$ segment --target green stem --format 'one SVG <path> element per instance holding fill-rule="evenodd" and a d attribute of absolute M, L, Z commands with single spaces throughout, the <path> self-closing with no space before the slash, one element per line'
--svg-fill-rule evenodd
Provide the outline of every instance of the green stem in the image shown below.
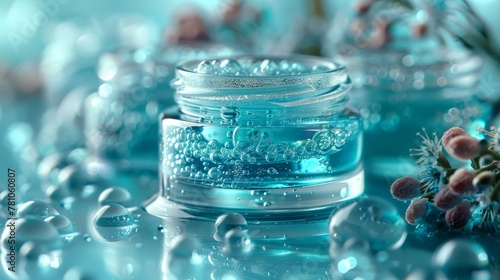
<path fill-rule="evenodd" d="M 420 198 L 427 198 L 431 200 L 432 200 L 435 195 L 435 194 L 434 192 L 431 192 L 427 193 L 421 196 Z"/>
<path fill-rule="evenodd" d="M 451 165 L 442 152 L 439 152 L 439 154 L 437 160 L 437 164 L 445 169 L 450 169 L 451 167 Z"/>
<path fill-rule="evenodd" d="M 498 181 L 492 190 L 490 194 L 490 200 L 493 201 L 497 201 L 497 203 L 500 199 L 500 181 Z"/>
<path fill-rule="evenodd" d="M 484 171 L 488 171 L 495 170 L 497 168 L 498 164 L 498 162 L 494 162 L 489 165 L 481 168 L 480 168 L 476 170 L 478 172 L 475 174 L 478 174 Z"/>
<path fill-rule="evenodd" d="M 491 155 L 495 160 L 500 160 L 500 154 L 496 152 L 493 148 L 491 148 L 487 150 L 487 154 Z"/>
<path fill-rule="evenodd" d="M 476 170 L 480 168 L 479 161 L 479 157 L 478 157 L 471 159 L 471 167 L 475 170 Z"/>

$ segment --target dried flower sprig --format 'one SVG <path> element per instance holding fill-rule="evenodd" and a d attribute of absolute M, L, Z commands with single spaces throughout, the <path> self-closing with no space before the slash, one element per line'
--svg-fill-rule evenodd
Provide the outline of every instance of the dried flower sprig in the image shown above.
<path fill-rule="evenodd" d="M 391 186 L 391 192 L 394 198 L 401 200 L 411 200 L 406 213 L 406 219 L 409 224 L 415 225 L 440 222 L 455 230 L 464 229 L 484 229 L 492 231 L 500 231 L 500 130 L 493 126 L 491 130 L 479 129 L 491 140 L 472 138 L 464 129 L 453 127 L 446 131 L 440 139 L 435 133 L 430 138 L 424 128 L 423 133 L 416 134 L 421 138 L 421 144 L 419 148 L 410 150 L 410 155 L 415 158 L 415 162 L 422 171 L 415 178 L 408 176 L 397 179 Z M 458 168 L 452 167 L 443 150 L 453 158 L 464 161 L 470 161 L 470 167 L 462 166 Z"/>

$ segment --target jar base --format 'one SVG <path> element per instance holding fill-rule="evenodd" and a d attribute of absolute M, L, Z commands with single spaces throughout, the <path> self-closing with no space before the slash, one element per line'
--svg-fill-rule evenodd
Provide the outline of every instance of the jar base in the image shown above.
<path fill-rule="evenodd" d="M 186 196 L 185 200 L 177 201 L 169 197 L 158 194 L 145 204 L 146 211 L 153 215 L 166 219 L 174 218 L 198 223 L 203 221 L 213 225 L 218 216 L 230 212 L 237 212 L 244 216 L 250 226 L 260 231 L 259 235 L 270 237 L 297 234 L 301 236 L 327 234 L 327 220 L 332 210 L 337 207 L 343 202 L 357 197 L 364 192 L 364 172 L 361 166 L 360 168 L 335 181 L 325 184 L 303 187 L 264 189 L 236 189 L 202 188 L 198 186 L 182 186 L 182 195 Z M 291 230 L 295 226 L 300 226 L 301 231 Z M 192 199 L 197 195 L 198 199 Z M 190 205 L 185 201 L 191 201 Z"/>

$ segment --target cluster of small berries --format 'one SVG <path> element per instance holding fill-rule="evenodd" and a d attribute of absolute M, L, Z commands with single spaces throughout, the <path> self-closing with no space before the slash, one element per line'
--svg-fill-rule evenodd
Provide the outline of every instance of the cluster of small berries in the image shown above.
<path fill-rule="evenodd" d="M 432 214 L 435 223 L 441 218 L 450 229 L 457 230 L 485 229 L 496 231 L 500 231 L 500 215 L 499 211 L 500 191 L 500 131 L 493 127 L 491 131 L 479 130 L 492 140 L 472 138 L 464 129 L 453 127 L 446 131 L 440 139 L 434 134 L 433 140 L 427 133 L 420 135 L 422 139 L 422 145 L 417 149 L 413 149 L 411 155 L 417 156 L 416 162 L 424 172 L 418 175 L 417 178 L 408 176 L 397 179 L 391 186 L 391 192 L 394 198 L 401 200 L 411 200 L 406 213 L 406 219 L 409 224 L 417 225 L 434 221 L 425 217 Z M 464 164 L 456 169 L 452 167 L 449 160 L 445 157 L 445 153 Z M 470 166 L 466 166 L 466 161 L 470 162 Z"/>

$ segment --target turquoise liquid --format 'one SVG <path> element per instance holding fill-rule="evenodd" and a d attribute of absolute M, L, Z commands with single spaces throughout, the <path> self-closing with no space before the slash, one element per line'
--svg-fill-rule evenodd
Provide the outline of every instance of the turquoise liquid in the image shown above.
<path fill-rule="evenodd" d="M 247 213 L 246 218 L 266 219 L 266 213 L 280 214 L 286 213 L 291 219 L 327 209 L 337 202 L 357 196 L 362 193 L 361 147 L 362 143 L 361 120 L 358 115 L 347 113 L 321 121 L 315 120 L 297 120 L 287 125 L 251 126 L 243 126 L 224 124 L 203 124 L 168 118 L 161 119 L 162 131 L 160 149 L 160 173 L 161 187 L 165 196 L 171 201 L 185 205 L 195 213 L 204 208 L 210 208 L 209 216 L 216 216 L 228 211 L 242 211 Z"/>

